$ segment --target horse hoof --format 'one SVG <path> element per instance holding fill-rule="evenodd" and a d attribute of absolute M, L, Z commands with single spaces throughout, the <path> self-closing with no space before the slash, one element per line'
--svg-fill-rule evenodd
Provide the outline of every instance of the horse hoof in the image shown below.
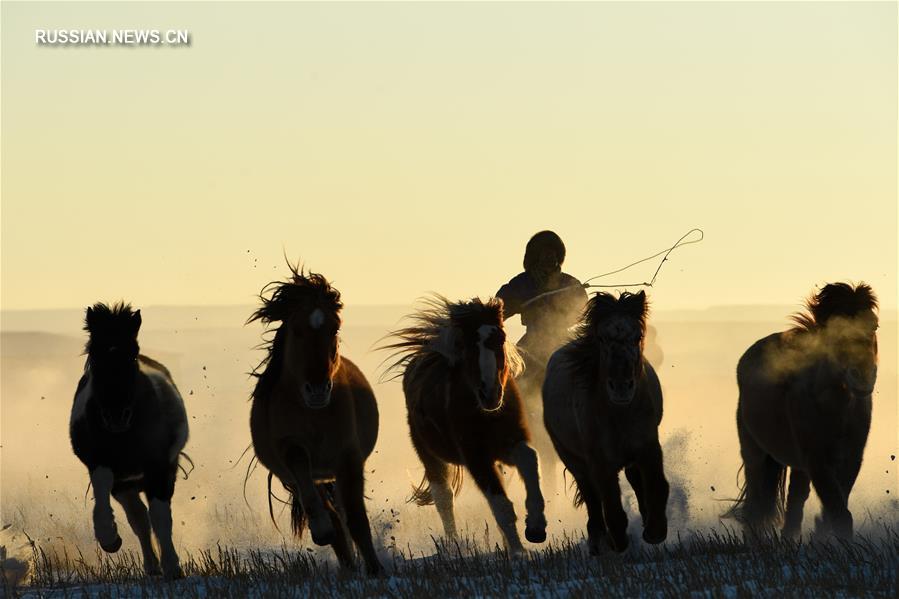
<path fill-rule="evenodd" d="M 152 577 L 158 577 L 162 575 L 162 570 L 158 565 L 154 567 L 153 566 L 145 568 L 145 575 Z"/>
<path fill-rule="evenodd" d="M 319 546 L 326 546 L 331 545 L 334 541 L 336 536 L 334 531 L 331 529 L 318 534 L 312 533 L 312 539 L 315 544 Z"/>
<path fill-rule="evenodd" d="M 164 579 L 167 581 L 171 581 L 178 580 L 184 578 L 183 570 L 179 567 L 171 572 L 169 572 L 164 575 Z"/>
<path fill-rule="evenodd" d="M 529 542 L 537 544 L 545 542 L 547 535 L 545 529 L 541 529 L 537 528 L 534 529 L 526 528 L 525 533 L 525 537 Z"/>
<path fill-rule="evenodd" d="M 115 540 L 111 543 L 107 544 L 100 543 L 101 549 L 108 553 L 114 553 L 118 552 L 122 545 L 122 541 L 121 537 L 117 535 Z"/>
<path fill-rule="evenodd" d="M 616 540 L 613 535 L 609 535 L 608 540 L 611 547 L 614 551 L 618 553 L 622 553 L 627 550 L 628 546 L 628 539 L 626 535 L 622 535 L 622 537 Z"/>
<path fill-rule="evenodd" d="M 651 531 L 647 529 L 643 531 L 643 539 L 646 543 L 653 544 L 658 544 L 664 541 L 667 537 L 667 530 L 657 531 Z"/>
<path fill-rule="evenodd" d="M 371 578 L 377 578 L 382 577 L 386 572 L 379 562 L 374 562 L 376 563 L 366 565 L 366 571 L 367 575 Z"/>

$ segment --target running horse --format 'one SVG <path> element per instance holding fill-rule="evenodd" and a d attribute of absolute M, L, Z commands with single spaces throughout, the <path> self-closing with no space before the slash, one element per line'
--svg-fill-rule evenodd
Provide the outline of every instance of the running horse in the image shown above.
<path fill-rule="evenodd" d="M 87 361 L 75 395 L 70 421 L 70 437 L 74 452 L 87 468 L 94 491 L 93 525 L 96 539 L 104 551 L 114 553 L 122 546 L 110 500 L 113 496 L 124 510 L 129 524 L 140 542 L 145 572 L 150 575 L 163 574 L 166 579 L 180 578 L 183 574 L 172 538 L 171 500 L 174 493 L 179 457 L 188 437 L 188 422 L 183 400 L 168 370 L 161 364 L 139 353 L 137 338 L 142 319 L 140 310 L 133 311 L 130 305 L 119 303 L 111 306 L 99 302 L 86 310 L 85 329 L 90 334 L 86 347 Z M 151 540 L 151 530 L 156 536 L 161 552 L 161 567 Z M 146 495 L 150 510 L 140 497 L 140 491 Z"/>
<path fill-rule="evenodd" d="M 368 573 L 375 576 L 383 571 L 374 548 L 364 501 L 364 463 L 374 448 L 378 434 L 379 414 L 373 391 L 360 369 L 338 351 L 341 303 L 340 294 L 321 274 L 304 274 L 299 267 L 290 266 L 291 275 L 286 282 L 272 282 L 260 294 L 262 305 L 247 322 L 278 323 L 266 356 L 255 372 L 258 379 L 252 397 L 250 427 L 256 458 L 270 471 L 269 486 L 273 475 L 278 478 L 290 495 L 292 527 L 296 535 L 301 536 L 307 523 L 316 545 L 331 545 L 341 565 L 351 569 L 354 561 L 341 516 L 345 514 L 346 528 L 362 555 Z"/>
<path fill-rule="evenodd" d="M 736 419 L 745 479 L 741 494 L 727 515 L 737 518 L 754 534 L 762 532 L 783 516 L 783 536 L 796 537 L 801 529 L 804 504 L 813 485 L 822 503 L 823 518 L 819 525 L 820 532 L 832 532 L 838 537 L 851 538 L 854 524 L 847 502 L 860 469 L 871 422 L 872 396 L 877 374 L 877 299 L 867 284 L 829 283 L 805 302 L 807 310 L 792 317 L 796 325 L 791 330 L 766 336 L 751 346 L 740 359 L 737 368 L 739 395 Z M 787 467 L 790 471 L 788 492 L 785 493 Z"/>
<path fill-rule="evenodd" d="M 505 491 L 497 463 L 516 467 L 525 484 L 526 500 L 525 536 L 529 542 L 540 543 L 546 539 L 543 495 L 540 490 L 538 456 L 532 447 L 521 397 L 512 377 L 520 371 L 521 361 L 513 345 L 507 341 L 503 326 L 503 303 L 498 299 L 451 302 L 439 296 L 428 300 L 425 308 L 412 317 L 413 325 L 392 333 L 399 340 L 382 348 L 395 350 L 394 361 L 389 370 L 401 371 L 412 443 L 425 468 L 424 478 L 410 499 L 420 505 L 435 504 L 447 537 L 455 537 L 457 532 L 453 508 L 454 496 L 460 489 L 462 467 L 466 467 L 485 496 L 510 553 L 521 553 L 523 549 L 517 529 L 515 510 Z"/>
<path fill-rule="evenodd" d="M 642 521 L 644 542 L 657 544 L 667 537 L 666 508 L 670 486 L 665 477 L 658 429 L 663 413 L 663 401 L 660 383 L 653 368 L 643 355 L 648 307 L 645 292 L 636 293 L 624 292 L 617 297 L 607 293 L 597 293 L 589 301 L 574 339 L 555 352 L 549 362 L 543 388 L 544 416 L 546 428 L 561 459 L 574 478 L 577 489 L 575 505 L 587 504 L 589 551 L 595 555 L 601 552 L 601 539 L 606 538 L 613 549 L 621 553 L 628 547 L 627 518 L 622 506 L 619 473 L 622 469 L 636 496 Z"/>

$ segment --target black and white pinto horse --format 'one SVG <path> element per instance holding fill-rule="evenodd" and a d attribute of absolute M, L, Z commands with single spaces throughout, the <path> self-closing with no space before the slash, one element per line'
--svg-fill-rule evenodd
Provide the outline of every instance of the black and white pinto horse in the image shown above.
<path fill-rule="evenodd" d="M 183 400 L 165 366 L 139 353 L 137 336 L 141 323 L 140 310 L 132 311 L 130 305 L 120 303 L 110 306 L 98 303 L 86 310 L 85 328 L 89 333 L 85 371 L 78 384 L 70 421 L 70 435 L 74 453 L 87 467 L 94 492 L 93 522 L 96 539 L 105 552 L 117 552 L 123 543 L 117 528 L 110 500 L 112 495 L 122 507 L 130 525 L 140 542 L 145 573 L 152 575 L 163 574 L 167 579 L 180 578 L 183 574 L 173 542 L 171 504 L 178 467 L 179 456 L 188 439 L 188 422 Z M 151 529 L 155 533 L 161 552 L 161 567 L 151 541 Z M 146 496 L 150 510 L 139 495 L 142 490 Z"/>

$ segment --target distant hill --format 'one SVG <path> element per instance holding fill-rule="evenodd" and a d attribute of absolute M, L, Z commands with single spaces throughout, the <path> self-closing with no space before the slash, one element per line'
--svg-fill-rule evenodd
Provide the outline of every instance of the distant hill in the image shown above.
<path fill-rule="evenodd" d="M 155 306 L 141 307 L 145 331 L 165 329 L 171 331 L 197 329 L 226 328 L 241 328 L 256 307 L 250 305 L 229 306 Z M 748 305 L 718 306 L 696 310 L 653 310 L 652 317 L 655 321 L 672 322 L 688 321 L 711 322 L 760 322 L 787 323 L 789 315 L 799 310 L 801 306 L 797 305 Z M 83 309 L 58 309 L 54 310 L 0 310 L 0 330 L 7 332 L 23 331 L 61 333 L 74 336 L 79 335 L 83 325 Z M 379 326 L 390 329 L 415 308 L 412 304 L 398 305 L 351 305 L 344 308 L 343 315 L 344 322 L 353 326 Z M 881 317 L 887 320 L 897 320 L 897 310 L 882 310 Z"/>

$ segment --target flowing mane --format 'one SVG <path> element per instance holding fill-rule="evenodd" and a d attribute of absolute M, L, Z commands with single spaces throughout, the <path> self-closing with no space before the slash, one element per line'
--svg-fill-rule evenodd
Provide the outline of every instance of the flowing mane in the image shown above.
<path fill-rule="evenodd" d="M 249 324 L 258 320 L 267 325 L 276 322 L 284 322 L 293 314 L 307 306 L 314 306 L 333 313 L 338 316 L 343 306 L 339 291 L 334 288 L 322 274 L 310 272 L 305 274 L 301 266 L 288 264 L 291 274 L 286 281 L 273 281 L 265 285 L 258 296 L 262 304 L 250 317 L 245 324 Z M 284 338 L 280 325 L 271 340 L 266 340 L 256 348 L 266 350 L 266 354 L 250 374 L 259 380 L 251 395 L 251 399 L 265 399 L 280 375 Z M 265 296 L 271 291 L 271 297 Z"/>
<path fill-rule="evenodd" d="M 399 377 L 411 363 L 427 358 L 444 360 L 453 366 L 458 359 L 455 334 L 459 329 L 476 330 L 481 324 L 493 324 L 502 328 L 503 318 L 503 301 L 498 298 L 489 298 L 486 302 L 477 296 L 467 301 L 452 302 L 443 296 L 435 294 L 422 300 L 423 308 L 407 318 L 413 323 L 409 326 L 392 332 L 387 336 L 397 338 L 396 342 L 380 346 L 384 350 L 395 350 L 384 361 L 389 364 L 384 370 L 385 374 L 392 373 L 391 379 Z M 514 344 L 507 342 L 504 347 L 512 376 L 516 376 L 523 369 L 523 362 Z"/>
<path fill-rule="evenodd" d="M 569 357 L 572 374 L 582 381 L 591 381 L 597 371 L 599 354 L 596 350 L 598 325 L 603 321 L 614 316 L 624 316 L 638 321 L 642 331 L 645 335 L 648 312 L 648 304 L 642 292 L 636 294 L 625 291 L 617 298 L 608 292 L 599 292 L 593 295 L 588 302 L 580 321 L 575 329 L 574 338 L 570 345 Z"/>
<path fill-rule="evenodd" d="M 89 334 L 83 354 L 90 355 L 91 341 L 94 335 L 99 332 L 106 333 L 113 331 L 127 330 L 131 325 L 135 313 L 130 303 L 120 301 L 110 305 L 99 302 L 90 307 L 90 316 L 85 315 L 83 330 Z"/>
<path fill-rule="evenodd" d="M 794 314 L 791 318 L 795 325 L 792 330 L 796 332 L 812 331 L 822 329 L 833 316 L 855 317 L 866 312 L 875 312 L 878 308 L 878 301 L 871 287 L 864 283 L 860 283 L 854 287 L 848 283 L 829 283 L 816 294 L 809 297 L 805 303 L 805 310 Z"/>

